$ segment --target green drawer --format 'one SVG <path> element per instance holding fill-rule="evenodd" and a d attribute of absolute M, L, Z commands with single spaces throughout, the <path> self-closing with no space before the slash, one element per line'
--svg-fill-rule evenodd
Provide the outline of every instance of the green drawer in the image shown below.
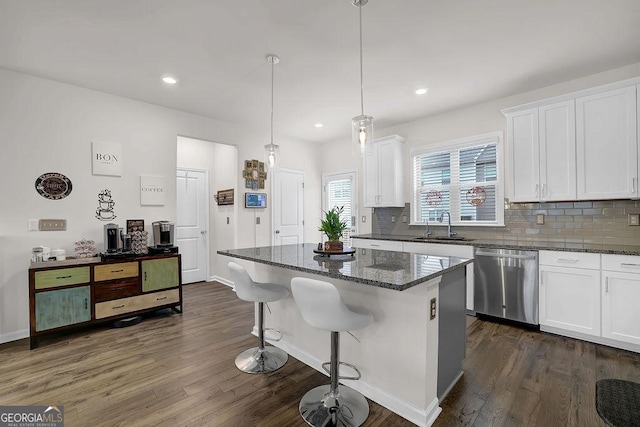
<path fill-rule="evenodd" d="M 90 285 L 64 289 L 40 292 L 36 293 L 35 298 L 35 309 L 36 331 L 41 331 L 88 321 L 91 320 Z"/>
<path fill-rule="evenodd" d="M 179 284 L 179 280 L 178 257 L 172 257 L 170 258 L 163 258 L 152 260 L 146 260 L 141 262 L 142 266 L 142 286 L 143 292 L 155 291 L 168 288 L 177 287 Z"/>
<path fill-rule="evenodd" d="M 35 289 L 44 289 L 70 285 L 76 284 L 89 283 L 90 281 L 90 268 L 88 265 L 83 267 L 79 267 L 39 271 L 35 272 Z"/>

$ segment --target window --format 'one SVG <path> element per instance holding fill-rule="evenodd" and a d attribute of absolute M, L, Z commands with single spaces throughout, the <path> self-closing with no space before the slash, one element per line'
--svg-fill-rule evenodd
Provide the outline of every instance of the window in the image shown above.
<path fill-rule="evenodd" d="M 344 230 L 342 241 L 347 246 L 351 246 L 351 236 L 356 233 L 355 227 L 356 205 L 357 196 L 355 190 L 355 172 L 330 175 L 323 176 L 324 196 L 324 211 L 337 207 L 343 207 L 344 209 L 340 219 L 347 222 L 348 227 Z"/>
<path fill-rule="evenodd" d="M 447 142 L 437 146 L 413 149 L 411 153 L 413 168 L 413 187 L 412 224 L 421 224 L 432 223 L 440 219 L 445 211 L 451 213 L 451 225 L 485 225 L 489 226 L 504 225 L 504 214 L 502 200 L 501 152 L 502 132 Z"/>

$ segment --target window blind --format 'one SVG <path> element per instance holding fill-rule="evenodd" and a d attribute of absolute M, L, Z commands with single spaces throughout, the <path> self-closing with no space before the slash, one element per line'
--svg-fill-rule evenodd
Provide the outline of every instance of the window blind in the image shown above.
<path fill-rule="evenodd" d="M 347 223 L 347 227 L 344 232 L 342 240 L 346 246 L 351 246 L 351 234 L 353 210 L 352 201 L 352 179 L 337 179 L 326 182 L 326 193 L 328 210 L 337 207 L 345 207 L 341 215 L 341 219 Z"/>
<path fill-rule="evenodd" d="M 413 172 L 413 192 L 412 223 L 431 223 L 441 218 L 445 210 L 451 214 L 451 224 L 466 224 L 499 225 L 503 220 L 502 204 L 498 203 L 501 181 L 499 174 L 499 137 L 480 137 L 476 139 L 470 138 L 463 144 L 452 144 L 452 149 L 429 152 L 425 150 L 412 154 Z"/>

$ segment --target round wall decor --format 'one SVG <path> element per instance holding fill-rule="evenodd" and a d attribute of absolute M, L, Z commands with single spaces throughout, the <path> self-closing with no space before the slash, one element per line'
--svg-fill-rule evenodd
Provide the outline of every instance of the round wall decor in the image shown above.
<path fill-rule="evenodd" d="M 59 173 L 50 172 L 43 174 L 36 179 L 35 186 L 36 191 L 42 196 L 48 199 L 57 200 L 67 197 L 72 192 L 72 184 L 69 178 Z"/>

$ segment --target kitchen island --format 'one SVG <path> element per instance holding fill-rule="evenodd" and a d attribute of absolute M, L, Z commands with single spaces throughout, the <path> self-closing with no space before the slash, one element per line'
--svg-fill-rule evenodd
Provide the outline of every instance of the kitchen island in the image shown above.
<path fill-rule="evenodd" d="M 255 281 L 279 283 L 289 287 L 291 278 L 298 276 L 325 280 L 334 284 L 347 304 L 364 308 L 373 314 L 374 322 L 367 328 L 354 332 L 360 343 L 347 334 L 341 334 L 341 360 L 356 365 L 363 375 L 359 381 L 343 380 L 344 384 L 360 392 L 370 399 L 421 426 L 432 425 L 441 410 L 438 404 L 462 375 L 462 362 L 465 350 L 465 268 L 472 260 L 445 256 L 366 249 L 358 249 L 354 255 L 325 257 L 314 253 L 315 244 L 302 244 L 217 251 L 222 255 L 232 257 L 245 266 Z M 321 364 L 330 358 L 329 333 L 311 327 L 305 323 L 292 297 L 268 304 L 271 310 L 265 313 L 265 326 L 282 331 L 282 340 L 271 343 L 322 373 Z"/>

